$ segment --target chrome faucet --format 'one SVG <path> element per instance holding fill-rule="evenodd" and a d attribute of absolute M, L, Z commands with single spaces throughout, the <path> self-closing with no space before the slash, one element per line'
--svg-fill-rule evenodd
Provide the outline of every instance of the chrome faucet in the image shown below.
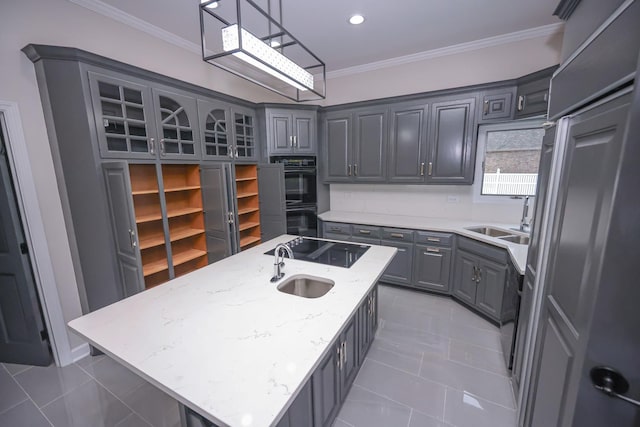
<path fill-rule="evenodd" d="M 528 220 L 527 219 L 529 208 L 529 196 L 525 196 L 524 199 L 523 209 L 522 216 L 520 223 L 520 231 L 525 232 L 529 232 L 530 230 L 530 224 Z"/>
<path fill-rule="evenodd" d="M 283 249 L 286 253 L 289 259 L 295 258 L 291 249 L 287 244 L 281 243 L 276 246 L 274 253 L 274 274 L 272 278 L 271 277 L 271 282 L 275 282 L 279 280 L 284 276 L 284 272 L 282 270 L 285 264 L 284 263 L 282 253 Z"/>

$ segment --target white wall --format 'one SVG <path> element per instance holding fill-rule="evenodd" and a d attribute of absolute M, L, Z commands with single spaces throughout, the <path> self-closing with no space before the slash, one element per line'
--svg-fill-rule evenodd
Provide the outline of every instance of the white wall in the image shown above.
<path fill-rule="evenodd" d="M 562 32 L 554 34 L 446 56 L 439 57 L 412 63 L 329 79 L 327 83 L 327 97 L 323 104 L 331 105 L 451 88 L 511 79 L 519 77 L 559 63 L 562 40 Z"/>
<path fill-rule="evenodd" d="M 549 36 L 531 39 L 409 64 L 399 67 L 386 68 L 357 75 L 332 79 L 328 82 L 329 96 L 326 104 L 335 104 L 470 85 L 516 78 L 559 63 L 562 37 L 560 33 Z M 519 223 L 522 211 L 522 201 L 505 198 L 485 200 L 478 196 L 480 181 L 476 178 L 474 186 L 398 185 L 361 184 L 356 185 L 338 184 L 330 186 L 330 199 L 331 209 L 343 211 L 382 213 L 398 215 L 412 215 L 513 223 Z M 458 201 L 452 203 L 449 196 Z"/>
<path fill-rule="evenodd" d="M 64 0 L 2 0 L 0 4 L 0 99 L 18 103 L 39 200 L 49 247 L 62 308 L 66 322 L 82 314 L 61 205 L 43 113 L 33 65 L 19 49 L 30 43 L 76 47 L 215 90 L 253 101 L 281 101 L 280 97 L 204 63 L 198 55 L 168 43 Z M 82 342 L 74 335 L 69 334 L 73 348 Z"/>

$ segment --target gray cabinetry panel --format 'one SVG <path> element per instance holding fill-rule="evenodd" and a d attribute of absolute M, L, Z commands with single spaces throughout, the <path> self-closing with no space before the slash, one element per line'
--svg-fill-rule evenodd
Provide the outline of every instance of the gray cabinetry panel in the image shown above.
<path fill-rule="evenodd" d="M 350 224 L 330 222 L 323 222 L 323 236 L 325 236 L 329 233 L 342 235 L 347 237 L 352 235 L 352 225 Z"/>
<path fill-rule="evenodd" d="M 381 278 L 382 281 L 391 283 L 408 285 L 412 285 L 412 276 L 413 254 L 414 247 L 412 243 L 408 243 L 384 240 L 380 243 L 384 246 L 389 246 L 397 248 L 398 251 L 389 265 L 383 274 Z"/>
<path fill-rule="evenodd" d="M 188 159 L 197 160 L 201 157 L 200 134 L 197 128 L 199 124 L 197 113 L 197 102 L 194 98 L 181 94 L 153 88 L 153 93 L 158 139 L 158 151 L 161 159 Z"/>
<path fill-rule="evenodd" d="M 351 320 L 342 333 L 343 351 L 344 352 L 343 356 L 341 376 L 341 384 L 340 389 L 341 401 L 345 400 L 349 390 L 358 372 L 360 364 L 359 363 L 357 323 L 357 316 L 353 316 Z"/>
<path fill-rule="evenodd" d="M 327 139 L 326 144 L 327 160 L 324 168 L 325 172 L 325 180 L 335 182 L 345 182 L 351 180 L 351 166 L 350 162 L 351 150 L 351 127 L 352 120 L 349 112 L 337 115 L 332 115 L 328 114 L 325 123 L 326 128 L 325 133 Z"/>
<path fill-rule="evenodd" d="M 389 182 L 418 183 L 424 182 L 427 144 L 426 129 L 426 120 L 428 107 L 424 105 L 408 106 L 392 107 L 391 112 L 391 128 L 387 163 L 388 177 Z"/>
<path fill-rule="evenodd" d="M 281 420 L 277 425 L 277 427 L 313 427 L 313 407 L 312 382 L 308 381 L 299 393 Z"/>
<path fill-rule="evenodd" d="M 413 281 L 415 286 L 441 292 L 448 293 L 450 286 L 451 258 L 452 249 L 432 246 L 415 245 Z"/>
<path fill-rule="evenodd" d="M 143 85 L 89 71 L 88 74 L 93 110 L 97 132 L 98 141 L 101 157 L 109 158 L 152 159 L 156 157 L 154 142 L 156 131 L 154 127 L 151 89 Z"/>
<path fill-rule="evenodd" d="M 314 426 L 319 427 L 327 427 L 331 426 L 335 418 L 340 407 L 340 395 L 339 346 L 334 346 L 321 362 L 312 376 L 313 390 L 313 400 Z"/>
<path fill-rule="evenodd" d="M 275 164 L 258 165 L 258 178 L 259 196 L 260 216 L 261 238 L 265 241 L 286 233 L 286 204 L 285 197 L 284 166 L 280 163 Z"/>
<path fill-rule="evenodd" d="M 381 230 L 379 227 L 363 225 L 352 225 L 352 235 L 371 239 L 375 239 L 379 240 L 381 236 Z"/>
<path fill-rule="evenodd" d="M 546 115 L 547 113 L 549 96 L 549 78 L 542 79 L 520 85 L 519 85 L 516 100 L 516 106 L 515 117 L 520 118 L 538 115 Z"/>
<path fill-rule="evenodd" d="M 200 131 L 200 135 L 202 143 L 202 155 L 204 159 L 219 159 L 223 160 L 232 158 L 232 144 L 231 128 L 232 126 L 228 104 L 223 103 L 219 101 L 198 99 L 198 111 Z"/>
<path fill-rule="evenodd" d="M 414 238 L 414 233 L 412 230 L 392 228 L 386 228 L 386 227 L 382 229 L 382 234 L 381 236 L 383 240 L 387 240 L 393 242 L 413 242 Z"/>
<path fill-rule="evenodd" d="M 267 136 L 269 141 L 269 154 L 286 154 L 293 151 L 293 142 L 291 130 L 291 113 L 282 111 L 273 111 L 268 114 L 268 118 L 270 126 L 269 132 Z"/>
<path fill-rule="evenodd" d="M 258 155 L 258 141 L 256 117 L 255 110 L 249 108 L 232 105 L 231 108 L 231 117 L 233 125 L 233 135 L 234 147 L 233 156 L 236 161 L 256 162 Z"/>
<path fill-rule="evenodd" d="M 497 120 L 509 120 L 513 118 L 514 112 L 515 87 L 496 91 L 486 92 L 482 94 L 481 103 L 479 110 L 479 121 L 482 122 Z"/>
<path fill-rule="evenodd" d="M 473 132 L 475 121 L 475 98 L 461 100 L 438 102 L 432 104 L 431 111 L 429 139 L 430 145 L 427 160 L 427 182 L 441 184 L 471 184 L 473 180 L 473 162 L 475 151 L 473 143 Z"/>
<path fill-rule="evenodd" d="M 317 116 L 315 111 L 313 112 L 301 111 L 293 113 L 293 126 L 294 146 L 296 154 L 316 154 L 316 149 L 317 132 L 316 130 Z"/>
<path fill-rule="evenodd" d="M 475 279 L 477 266 L 476 266 L 478 258 L 471 254 L 461 250 L 458 250 L 456 256 L 453 288 L 453 295 L 459 299 L 471 305 L 475 304 L 476 296 L 476 284 Z"/>
<path fill-rule="evenodd" d="M 235 244 L 235 235 L 232 231 L 230 220 L 233 205 L 231 196 L 228 192 L 228 184 L 231 180 L 230 164 L 208 164 L 201 166 L 201 182 L 207 250 L 209 263 L 212 263 L 232 255 Z"/>
<path fill-rule="evenodd" d="M 431 246 L 446 246 L 450 247 L 453 243 L 454 235 L 450 233 L 446 233 L 426 231 L 417 231 L 415 234 L 415 242 L 420 243 Z"/>
<path fill-rule="evenodd" d="M 128 165 L 124 162 L 104 163 L 103 166 L 110 217 L 111 217 L 118 267 L 118 271 L 123 288 L 123 295 L 127 297 L 144 290 L 144 280 L 142 270 L 141 256 L 137 238 L 137 230 L 133 205 L 131 197 L 131 188 Z"/>
<path fill-rule="evenodd" d="M 359 182 L 372 181 L 384 181 L 385 177 L 385 156 L 387 136 L 387 108 L 359 111 L 354 114 L 355 133 L 354 144 L 352 151 L 352 169 L 354 180 Z"/>
<path fill-rule="evenodd" d="M 272 109 L 270 108 L 266 110 L 266 121 L 268 152 L 269 155 L 306 154 L 316 154 L 316 127 L 317 115 L 315 111 L 279 109 Z"/>
<path fill-rule="evenodd" d="M 503 297 L 506 284 L 506 275 L 507 267 L 503 264 L 498 264 L 486 260 L 482 260 L 479 265 L 477 282 L 476 297 L 475 303 L 477 308 L 493 318 L 499 318 L 502 311 Z"/>

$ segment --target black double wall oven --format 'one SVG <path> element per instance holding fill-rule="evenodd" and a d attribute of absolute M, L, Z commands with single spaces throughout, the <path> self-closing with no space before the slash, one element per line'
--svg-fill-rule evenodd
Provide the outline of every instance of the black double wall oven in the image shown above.
<path fill-rule="evenodd" d="M 288 234 L 310 237 L 317 237 L 317 178 L 316 157 L 271 157 L 271 163 L 280 163 L 284 164 L 287 229 Z"/>

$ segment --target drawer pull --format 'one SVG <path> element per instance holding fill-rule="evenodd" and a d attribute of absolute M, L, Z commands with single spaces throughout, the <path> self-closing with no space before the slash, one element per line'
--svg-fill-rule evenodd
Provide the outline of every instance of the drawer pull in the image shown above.
<path fill-rule="evenodd" d="M 397 238 L 404 239 L 404 235 L 400 233 L 391 233 L 391 237 Z"/>
<path fill-rule="evenodd" d="M 440 238 L 432 237 L 427 237 L 427 241 L 434 242 L 440 242 L 441 240 Z"/>
<path fill-rule="evenodd" d="M 360 234 L 364 234 L 367 235 L 371 234 L 371 231 L 367 230 L 364 230 L 360 229 L 359 232 Z"/>
<path fill-rule="evenodd" d="M 331 227 L 332 232 L 333 231 L 337 231 L 337 232 L 341 231 L 341 228 L 339 227 Z"/>
<path fill-rule="evenodd" d="M 428 251 L 429 252 L 435 253 L 439 253 L 440 251 L 440 250 L 436 248 L 431 248 L 430 246 L 428 249 L 427 247 L 427 252 L 426 251 L 425 254 L 426 255 Z"/>

